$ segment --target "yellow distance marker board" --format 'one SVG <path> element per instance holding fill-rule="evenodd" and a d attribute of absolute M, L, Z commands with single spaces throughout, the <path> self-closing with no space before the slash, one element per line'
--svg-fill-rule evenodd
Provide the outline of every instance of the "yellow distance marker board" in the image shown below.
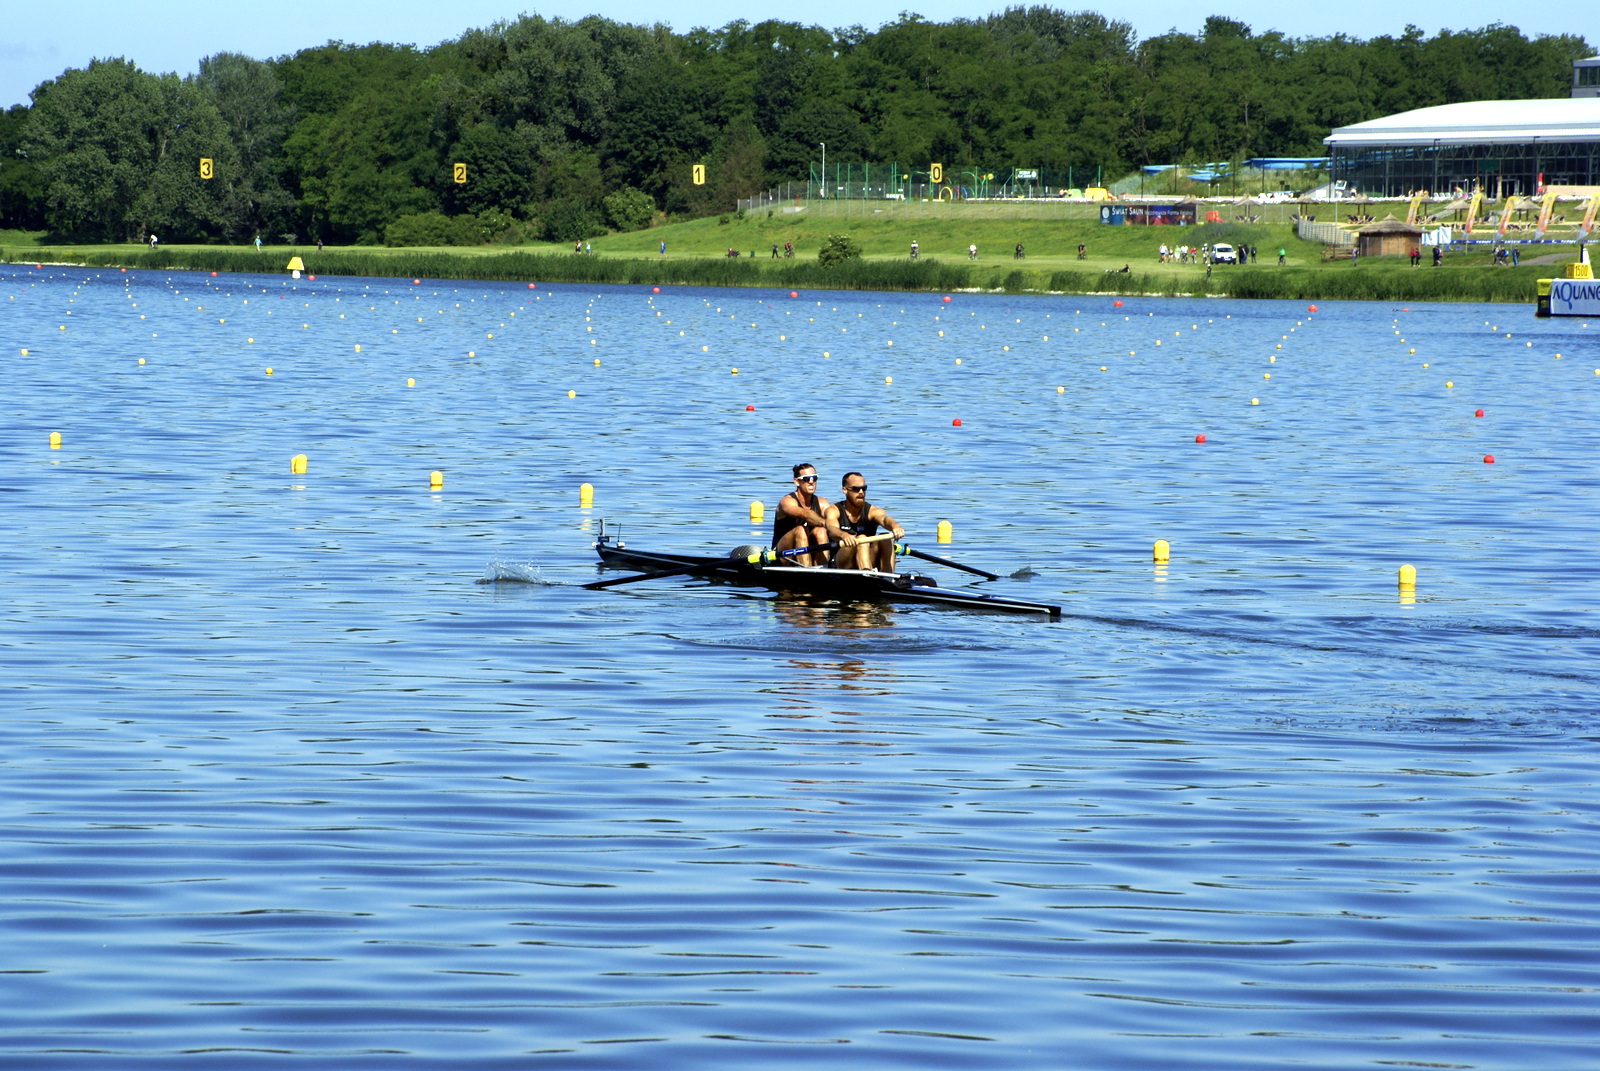
<path fill-rule="evenodd" d="M 706 166 L 703 164 L 694 164 L 691 169 L 691 183 L 698 186 L 706 184 Z"/>
<path fill-rule="evenodd" d="M 457 184 L 465 184 L 467 181 L 467 165 L 463 162 L 457 162 L 453 164 L 453 181 Z"/>
<path fill-rule="evenodd" d="M 214 162 L 212 158 L 199 158 L 199 177 L 205 180 L 211 180 L 214 176 Z"/>

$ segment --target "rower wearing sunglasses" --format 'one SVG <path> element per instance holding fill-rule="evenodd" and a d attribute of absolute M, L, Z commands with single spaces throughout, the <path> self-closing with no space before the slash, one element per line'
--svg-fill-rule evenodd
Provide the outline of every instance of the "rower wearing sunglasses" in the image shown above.
<path fill-rule="evenodd" d="M 842 502 L 824 509 L 828 538 L 841 545 L 836 552 L 834 566 L 840 568 L 873 569 L 889 573 L 895 572 L 895 545 L 888 541 L 857 545 L 858 539 L 877 534 L 880 527 L 889 530 L 895 540 L 903 539 L 904 530 L 879 507 L 871 505 L 866 499 L 867 483 L 859 472 L 848 472 L 842 479 L 841 486 L 844 496 Z"/>
<path fill-rule="evenodd" d="M 814 466 L 807 462 L 792 466 L 795 489 L 780 500 L 774 521 L 772 538 L 774 550 L 783 551 L 809 546 L 820 546 L 828 541 L 828 529 L 825 514 L 831 505 L 815 493 L 818 477 Z M 795 563 L 807 566 L 827 565 L 825 551 L 819 550 L 794 556 Z"/>

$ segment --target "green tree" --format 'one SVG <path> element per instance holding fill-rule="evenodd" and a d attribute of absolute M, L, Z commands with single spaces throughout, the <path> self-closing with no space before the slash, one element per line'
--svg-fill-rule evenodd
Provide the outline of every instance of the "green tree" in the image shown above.
<path fill-rule="evenodd" d="M 155 229 L 172 237 L 197 238 L 213 230 L 225 220 L 225 190 L 198 177 L 198 160 L 211 157 L 225 173 L 236 159 L 225 124 L 214 106 L 196 86 L 173 75 L 147 75 L 126 59 L 94 60 L 87 69 L 73 69 L 37 88 L 24 142 L 24 154 L 35 162 L 45 187 L 49 224 L 60 230 L 108 240 L 137 241 Z"/>
<path fill-rule="evenodd" d="M 24 135 L 30 113 L 28 106 L 18 104 L 0 114 L 0 228 L 39 230 L 45 227 L 45 198 L 37 166 L 21 156 Z"/>
<path fill-rule="evenodd" d="M 227 125 L 236 158 L 231 173 L 218 176 L 227 191 L 225 229 L 237 241 L 256 233 L 281 231 L 293 212 L 293 199 L 279 181 L 284 143 L 294 114 L 283 98 L 283 85 L 272 65 L 235 53 L 220 53 L 201 60 L 196 82 Z"/>
<path fill-rule="evenodd" d="M 649 195 L 638 189 L 629 187 L 617 191 L 604 198 L 604 208 L 607 216 L 614 228 L 621 231 L 637 231 L 648 227 L 657 209 Z"/>
<path fill-rule="evenodd" d="M 823 246 L 819 249 L 818 260 L 822 267 L 831 267 L 847 260 L 860 258 L 863 254 L 859 243 L 848 235 L 842 234 L 833 234 L 828 236 Z"/>

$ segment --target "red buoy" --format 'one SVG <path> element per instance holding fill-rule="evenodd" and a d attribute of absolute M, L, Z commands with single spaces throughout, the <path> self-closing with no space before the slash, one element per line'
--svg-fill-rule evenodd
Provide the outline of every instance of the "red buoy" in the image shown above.
<path fill-rule="evenodd" d="M 420 279 L 413 279 L 413 285 L 420 285 Z"/>
<path fill-rule="evenodd" d="M 1481 418 L 1484 416 L 1484 412 L 1481 408 L 1474 411 L 1475 418 Z"/>
<path fill-rule="evenodd" d="M 796 298 L 799 296 L 797 291 L 792 291 L 788 294 L 790 298 Z"/>
<path fill-rule="evenodd" d="M 1203 434 L 1198 434 L 1195 438 L 1195 443 L 1206 443 L 1206 436 Z"/>
<path fill-rule="evenodd" d="M 217 277 L 218 273 L 215 271 L 210 272 L 211 277 Z"/>
<path fill-rule="evenodd" d="M 1495 463 L 1495 459 L 1492 454 L 1484 455 L 1483 462 L 1486 464 L 1491 464 Z"/>
<path fill-rule="evenodd" d="M 118 270 L 123 273 L 126 273 L 127 269 L 125 267 Z"/>
<path fill-rule="evenodd" d="M 314 274 L 309 274 L 306 278 L 310 281 L 315 281 L 316 277 Z"/>
<path fill-rule="evenodd" d="M 952 426 L 959 427 L 962 425 L 962 421 L 958 418 L 952 419 Z"/>
<path fill-rule="evenodd" d="M 1121 307 L 1122 303 L 1121 300 L 1116 300 L 1112 303 L 1114 307 Z"/>
<path fill-rule="evenodd" d="M 1308 306 L 1307 312 L 1316 312 L 1319 310 L 1315 304 Z"/>
<path fill-rule="evenodd" d="M 756 408 L 752 405 L 747 405 L 745 411 L 749 412 L 753 412 Z"/>
<path fill-rule="evenodd" d="M 527 284 L 527 289 L 536 289 L 536 284 L 531 282 Z"/>

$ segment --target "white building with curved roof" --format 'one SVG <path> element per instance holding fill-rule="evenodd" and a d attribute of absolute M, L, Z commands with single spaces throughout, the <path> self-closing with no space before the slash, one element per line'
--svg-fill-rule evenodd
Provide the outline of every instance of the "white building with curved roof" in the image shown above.
<path fill-rule="evenodd" d="M 1346 193 L 1376 196 L 1403 196 L 1422 189 L 1435 194 L 1483 192 L 1488 196 L 1531 195 L 1547 185 L 1600 186 L 1600 97 L 1470 102 L 1423 108 L 1334 129 L 1324 141 L 1329 150 L 1331 178 L 1345 183 Z"/>

